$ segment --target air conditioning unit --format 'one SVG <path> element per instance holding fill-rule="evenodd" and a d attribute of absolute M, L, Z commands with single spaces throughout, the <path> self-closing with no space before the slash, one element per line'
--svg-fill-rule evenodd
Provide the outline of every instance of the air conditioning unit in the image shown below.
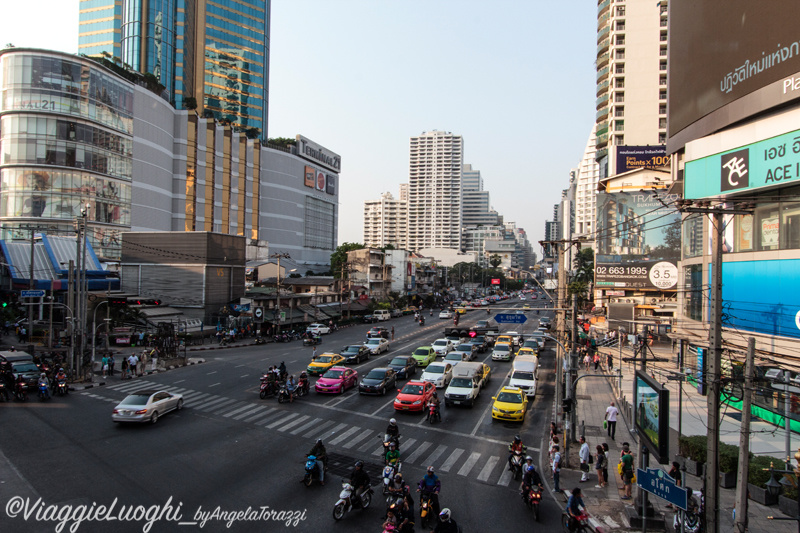
<path fill-rule="evenodd" d="M 628 303 L 632 303 L 632 300 L 630 299 L 626 299 L 625 302 Z"/>

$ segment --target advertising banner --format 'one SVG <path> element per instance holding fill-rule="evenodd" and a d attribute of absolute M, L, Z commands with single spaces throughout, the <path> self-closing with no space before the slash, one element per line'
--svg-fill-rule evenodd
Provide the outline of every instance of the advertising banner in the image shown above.
<path fill-rule="evenodd" d="M 305 182 L 305 186 L 313 188 L 315 184 L 316 170 L 311 166 L 306 165 L 304 168 Z"/>
<path fill-rule="evenodd" d="M 670 165 L 670 156 L 666 154 L 666 145 L 655 145 L 653 146 L 617 146 L 616 149 L 617 156 L 616 161 L 616 175 L 633 170 L 642 169 L 653 169 L 662 167 L 666 167 Z"/>
<path fill-rule="evenodd" d="M 324 172 L 320 170 L 317 170 L 316 177 L 316 189 L 323 192 L 326 188 L 326 177 Z"/>
<path fill-rule="evenodd" d="M 327 179 L 326 188 L 326 193 L 332 195 L 336 195 L 336 175 L 330 174 L 326 174 L 326 181 Z"/>
<path fill-rule="evenodd" d="M 658 463 L 665 464 L 669 461 L 668 451 L 669 431 L 669 390 L 664 388 L 644 372 L 636 369 L 634 389 L 635 426 L 640 437 Z"/>
<path fill-rule="evenodd" d="M 491 284 L 494 285 L 500 285 L 500 279 L 496 278 L 492 278 L 491 280 Z"/>
<path fill-rule="evenodd" d="M 599 234 L 595 260 L 595 284 L 597 288 L 628 288 L 670 290 L 676 287 L 678 279 L 677 265 L 680 258 L 681 234 L 681 216 L 679 211 L 672 206 L 678 195 L 618 192 L 614 193 L 600 193 L 597 197 L 597 229 Z"/>

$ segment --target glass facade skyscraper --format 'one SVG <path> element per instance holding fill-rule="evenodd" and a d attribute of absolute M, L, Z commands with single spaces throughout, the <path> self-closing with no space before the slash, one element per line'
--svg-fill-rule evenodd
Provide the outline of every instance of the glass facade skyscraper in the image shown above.
<path fill-rule="evenodd" d="M 166 88 L 175 107 L 181 109 L 187 98 L 194 98 L 198 106 L 198 113 L 224 121 L 243 131 L 265 138 L 268 115 L 268 92 L 270 0 L 122 0 L 81 0 L 80 23 L 80 51 L 89 55 L 108 54 L 119 59 L 130 68 L 145 73 L 152 73 Z"/>

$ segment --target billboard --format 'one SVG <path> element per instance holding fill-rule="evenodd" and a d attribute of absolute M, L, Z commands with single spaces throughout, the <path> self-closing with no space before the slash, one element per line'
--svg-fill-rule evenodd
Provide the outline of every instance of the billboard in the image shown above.
<path fill-rule="evenodd" d="M 671 154 L 690 140 L 704 136 L 743 119 L 800 97 L 800 87 L 795 82 L 800 71 L 800 44 L 796 28 L 797 3 L 793 0 L 771 0 L 767 2 L 754 2 L 750 0 L 727 0 L 724 5 L 712 0 L 696 0 L 689 2 L 670 2 L 668 34 L 681 36 L 668 41 L 668 150 Z"/>
<path fill-rule="evenodd" d="M 666 145 L 656 145 L 652 146 L 616 146 L 616 175 L 633 170 L 642 169 L 654 169 L 662 167 L 668 167 L 670 164 L 670 156 L 666 154 Z"/>
<path fill-rule="evenodd" d="M 661 464 L 669 464 L 669 390 L 664 388 L 652 378 L 640 370 L 636 370 L 634 385 L 634 426 L 643 442 L 657 462 Z"/>
<path fill-rule="evenodd" d="M 491 281 L 491 285 L 500 285 L 500 279 L 498 278 L 492 278 Z"/>
<path fill-rule="evenodd" d="M 316 171 L 313 167 L 306 165 L 304 168 L 304 182 L 306 187 L 314 188 L 316 176 Z"/>
<path fill-rule="evenodd" d="M 597 288 L 627 288 L 669 290 L 675 288 L 678 280 L 677 266 L 681 251 L 681 213 L 671 205 L 679 196 L 642 192 L 633 193 L 623 192 L 599 193 L 597 197 L 597 247 L 595 259 L 595 284 Z"/>

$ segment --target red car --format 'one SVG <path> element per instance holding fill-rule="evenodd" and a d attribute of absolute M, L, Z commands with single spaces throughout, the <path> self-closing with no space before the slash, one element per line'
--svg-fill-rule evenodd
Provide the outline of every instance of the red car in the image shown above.
<path fill-rule="evenodd" d="M 358 373 L 353 369 L 341 366 L 334 366 L 325 372 L 315 383 L 315 390 L 319 393 L 342 393 L 347 389 L 358 385 Z"/>
<path fill-rule="evenodd" d="M 394 409 L 397 411 L 423 411 L 427 403 L 434 393 L 436 389 L 433 383 L 429 382 L 415 381 L 408 381 L 402 389 L 398 389 L 398 394 L 394 402 Z"/>

